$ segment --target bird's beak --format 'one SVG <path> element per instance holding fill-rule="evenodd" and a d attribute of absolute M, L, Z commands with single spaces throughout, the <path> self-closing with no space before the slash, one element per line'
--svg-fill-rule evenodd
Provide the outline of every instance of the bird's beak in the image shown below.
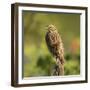
<path fill-rule="evenodd" d="M 45 30 L 48 30 L 48 26 L 47 27 L 46 25 Z"/>

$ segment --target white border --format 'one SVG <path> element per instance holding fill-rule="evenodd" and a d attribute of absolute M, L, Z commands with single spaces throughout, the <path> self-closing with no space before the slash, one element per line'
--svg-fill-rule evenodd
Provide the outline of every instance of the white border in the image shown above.
<path fill-rule="evenodd" d="M 42 83 L 53 82 L 57 82 L 72 81 L 76 81 L 85 80 L 85 10 L 81 10 L 67 9 L 61 9 L 49 8 L 33 7 L 27 7 L 19 6 L 18 9 L 18 21 L 19 19 L 18 28 L 19 33 L 18 38 L 18 51 L 19 49 L 18 57 L 18 61 L 19 65 L 18 70 L 18 83 L 21 84 L 27 84 Z M 80 20 L 80 24 L 81 22 L 80 27 L 80 46 L 81 44 L 80 49 L 81 47 L 80 52 L 80 56 L 82 56 L 80 60 L 83 60 L 81 61 L 80 62 L 80 75 L 76 75 L 62 76 L 51 76 L 47 77 L 49 76 L 43 77 L 34 77 L 26 78 L 22 79 L 22 10 L 26 10 L 39 11 L 45 11 L 54 12 L 69 13 L 81 13 Z"/>

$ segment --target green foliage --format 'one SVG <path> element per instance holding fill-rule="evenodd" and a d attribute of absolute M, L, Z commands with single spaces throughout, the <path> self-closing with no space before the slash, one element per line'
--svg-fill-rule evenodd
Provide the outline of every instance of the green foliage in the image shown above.
<path fill-rule="evenodd" d="M 71 14 L 55 13 L 51 13 L 37 12 L 27 11 L 23 11 L 23 30 L 24 39 L 23 37 L 24 43 L 23 41 L 24 51 L 24 56 L 23 71 L 23 75 L 24 77 L 41 76 L 50 76 L 55 65 L 56 64 L 54 59 L 53 57 L 48 50 L 47 45 L 46 47 L 45 36 L 46 32 L 45 27 L 50 24 L 54 24 L 57 28 L 62 37 L 63 43 L 64 43 L 65 53 L 65 61 L 66 59 L 65 66 L 65 75 L 75 75 L 80 74 L 80 40 L 80 15 L 78 14 Z"/>
<path fill-rule="evenodd" d="M 80 73 L 80 68 L 79 61 L 77 60 L 70 60 L 66 62 L 65 65 L 65 75 L 79 75 Z"/>
<path fill-rule="evenodd" d="M 43 70 L 41 71 L 45 71 L 47 76 L 50 76 L 52 72 L 53 67 L 56 63 L 55 62 L 52 58 L 53 57 L 47 55 L 45 56 L 40 56 L 37 63 L 37 67 L 39 67 Z"/>

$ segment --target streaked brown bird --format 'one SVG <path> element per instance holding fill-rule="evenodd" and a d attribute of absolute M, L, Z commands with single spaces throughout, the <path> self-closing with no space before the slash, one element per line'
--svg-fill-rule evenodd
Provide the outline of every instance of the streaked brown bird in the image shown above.
<path fill-rule="evenodd" d="M 49 26 L 48 24 L 47 30 L 46 37 L 45 37 L 47 45 L 49 50 L 55 58 L 56 59 L 57 67 L 55 70 L 54 74 L 57 75 L 64 75 L 64 49 L 61 37 L 59 33 L 58 32 L 58 31 L 54 25 L 50 24 Z"/>

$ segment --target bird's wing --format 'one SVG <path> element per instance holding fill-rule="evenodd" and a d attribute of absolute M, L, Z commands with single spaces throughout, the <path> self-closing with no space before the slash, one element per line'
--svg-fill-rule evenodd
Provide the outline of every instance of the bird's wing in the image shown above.
<path fill-rule="evenodd" d="M 54 46 L 58 44 L 60 39 L 58 38 L 60 38 L 58 33 L 54 33 L 56 32 L 52 33 L 48 33 L 46 36 L 46 41 L 50 46 Z"/>

